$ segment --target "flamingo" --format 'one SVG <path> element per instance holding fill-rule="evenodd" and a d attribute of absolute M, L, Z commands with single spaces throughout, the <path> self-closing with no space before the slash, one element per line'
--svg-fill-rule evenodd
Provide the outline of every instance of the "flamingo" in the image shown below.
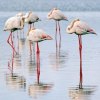
<path fill-rule="evenodd" d="M 36 14 L 31 11 L 27 12 L 29 13 L 26 13 L 25 17 L 24 15 L 25 19 L 25 23 L 28 23 L 30 26 L 28 33 L 31 29 L 31 25 L 32 23 L 34 28 L 34 23 L 40 21 L 40 19 Z M 31 46 L 32 42 L 31 41 L 29 42 L 30 48 L 30 52 L 32 55 L 32 47 Z"/>
<path fill-rule="evenodd" d="M 27 38 L 29 41 L 36 42 L 37 46 L 36 44 L 37 52 L 36 50 L 37 58 L 37 75 L 38 83 L 39 83 L 40 69 L 40 51 L 38 43 L 39 42 L 46 40 L 52 40 L 52 37 L 47 34 L 45 34 L 47 33 L 40 29 L 36 29 L 34 28 L 30 30 L 28 34 Z"/>
<path fill-rule="evenodd" d="M 59 44 L 59 49 L 61 46 L 61 35 L 60 30 L 61 30 L 59 21 L 64 20 L 68 21 L 67 17 L 62 13 L 62 11 L 57 8 L 53 8 L 48 14 L 47 17 L 48 19 L 52 19 L 55 20 L 56 24 L 56 32 L 55 36 L 56 42 L 56 50 L 57 48 L 57 32 L 58 32 L 60 37 Z"/>
<path fill-rule="evenodd" d="M 24 18 L 14 16 L 14 17 L 9 18 L 5 23 L 4 30 L 5 31 L 10 31 L 11 32 L 7 40 L 8 43 L 11 47 L 13 51 L 13 57 L 15 52 L 17 55 L 17 53 L 15 49 L 13 41 L 12 34 L 14 31 L 23 29 L 24 25 Z M 11 43 L 10 44 L 10 42 L 11 42 Z"/>
<path fill-rule="evenodd" d="M 81 38 L 82 35 L 91 34 L 96 34 L 92 28 L 90 28 L 90 27 L 86 22 L 82 21 L 79 19 L 75 19 L 68 25 L 67 29 L 67 33 L 71 34 L 76 33 L 74 34 L 78 35 L 79 44 L 79 48 L 80 60 L 80 79 L 79 88 L 82 88 L 83 75 L 82 74 L 82 36 Z"/>
<path fill-rule="evenodd" d="M 31 11 L 25 14 L 27 15 L 23 16 L 25 17 L 25 23 L 28 23 L 30 25 L 30 29 L 31 29 L 31 25 L 32 23 L 34 27 L 34 23 L 40 21 L 40 19 L 36 14 Z"/>

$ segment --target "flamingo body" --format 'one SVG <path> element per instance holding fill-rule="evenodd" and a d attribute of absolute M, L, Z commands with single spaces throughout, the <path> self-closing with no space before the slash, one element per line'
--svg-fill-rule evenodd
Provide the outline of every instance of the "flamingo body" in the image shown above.
<path fill-rule="evenodd" d="M 40 29 L 31 29 L 28 34 L 29 34 L 27 38 L 28 38 L 28 40 L 35 42 L 40 42 L 45 40 L 49 40 L 53 39 L 42 30 Z"/>
<path fill-rule="evenodd" d="M 78 35 L 92 34 L 96 34 L 92 28 L 90 28 L 90 26 L 85 22 L 78 20 L 80 19 L 76 19 L 74 20 L 68 25 L 67 29 L 67 33 L 71 34 L 74 33 Z"/>
<path fill-rule="evenodd" d="M 18 17 L 14 16 L 16 17 L 12 17 L 7 20 L 4 27 L 4 31 L 12 31 L 12 32 L 16 30 L 20 30 L 23 29 L 24 25 L 24 23 L 23 18 Z"/>
<path fill-rule="evenodd" d="M 67 20 L 67 16 L 66 18 L 65 16 L 59 9 L 55 8 L 49 12 L 47 16 L 48 19 L 53 19 L 57 21 L 63 20 Z"/>
<path fill-rule="evenodd" d="M 26 23 L 31 24 L 39 21 L 40 20 L 38 16 L 32 12 L 28 12 L 30 13 L 26 13 L 25 17 L 25 21 Z"/>

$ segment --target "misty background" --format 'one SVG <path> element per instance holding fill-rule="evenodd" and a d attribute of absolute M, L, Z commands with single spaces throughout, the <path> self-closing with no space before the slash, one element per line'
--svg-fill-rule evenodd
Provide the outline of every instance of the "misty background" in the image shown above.
<path fill-rule="evenodd" d="M 48 11 L 54 7 L 56 7 L 64 11 L 100 11 L 100 0 L 0 0 L 0 11 L 27 11 L 31 10 L 36 11 Z"/>

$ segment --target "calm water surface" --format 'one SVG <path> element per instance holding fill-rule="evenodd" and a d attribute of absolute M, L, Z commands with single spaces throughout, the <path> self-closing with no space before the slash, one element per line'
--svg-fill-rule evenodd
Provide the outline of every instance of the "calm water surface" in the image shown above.
<path fill-rule="evenodd" d="M 36 64 L 35 49 L 33 46 L 33 55 L 30 55 L 29 48 L 29 44 L 26 38 L 26 35 L 23 36 L 23 34 L 19 32 L 19 41 L 17 38 L 17 32 L 14 33 L 14 46 L 15 44 L 17 50 L 19 50 L 19 55 L 15 56 L 13 60 L 14 64 L 12 69 L 12 52 L 10 47 L 7 43 L 7 38 L 9 34 L 9 32 L 4 32 L 3 30 L 4 24 L 7 18 L 13 16 L 18 12 L 0 12 L 0 66 L 0 100 L 54 100 L 56 99 L 61 100 L 92 100 L 99 99 L 100 97 L 100 65 L 100 34 L 99 36 L 100 30 L 100 13 L 98 12 L 65 12 L 65 15 L 68 16 L 69 21 L 67 22 L 63 21 L 59 24 L 61 24 L 61 28 L 62 40 L 60 53 L 59 53 L 58 49 L 56 54 L 55 28 L 55 22 L 53 21 L 46 20 L 47 12 L 36 12 L 40 17 L 42 21 L 35 24 L 35 27 L 43 29 L 54 38 L 53 39 L 52 41 L 46 41 L 39 43 L 40 49 L 41 49 L 40 58 L 40 84 L 37 84 L 37 71 Z M 89 25 L 93 27 L 98 35 L 89 35 L 83 36 L 83 85 L 83 89 L 78 89 L 79 79 L 79 60 L 78 43 L 78 39 L 76 35 L 70 35 L 66 33 L 66 27 L 70 21 L 74 18 L 78 18 L 77 17 L 89 23 Z M 26 24 L 24 30 L 25 34 L 26 34 L 28 30 L 28 26 Z"/>

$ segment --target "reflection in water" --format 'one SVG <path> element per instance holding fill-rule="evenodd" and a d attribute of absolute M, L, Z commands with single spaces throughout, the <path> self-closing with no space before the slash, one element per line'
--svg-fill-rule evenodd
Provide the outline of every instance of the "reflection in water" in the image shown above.
<path fill-rule="evenodd" d="M 92 94 L 93 96 L 93 94 L 96 89 L 96 87 L 94 86 L 84 86 L 84 88 L 83 89 L 79 89 L 79 87 L 74 87 L 76 88 L 73 87 L 69 89 L 69 96 L 71 99 L 72 100 L 91 100 L 89 99 Z"/>
<path fill-rule="evenodd" d="M 14 62 L 13 62 L 15 67 L 18 68 L 16 67 L 21 67 L 21 55 L 16 55 L 14 58 Z"/>
<path fill-rule="evenodd" d="M 12 89 L 17 90 L 21 90 L 19 89 L 24 90 L 25 90 L 26 86 L 26 81 L 24 77 L 23 76 L 19 76 L 16 74 L 10 73 L 12 74 L 6 74 L 6 85 Z"/>
<path fill-rule="evenodd" d="M 65 52 L 61 51 L 60 55 L 58 56 L 57 57 L 55 53 L 53 53 L 49 56 L 50 60 L 52 66 L 56 69 L 62 68 L 68 59 L 68 54 Z"/>
<path fill-rule="evenodd" d="M 53 86 L 52 84 L 48 84 L 40 83 L 39 84 L 35 83 L 35 84 L 29 86 L 29 90 L 28 88 L 29 94 L 30 96 L 36 98 L 49 92 Z"/>
<path fill-rule="evenodd" d="M 14 55 L 16 56 L 12 56 L 12 57 L 8 62 L 8 68 L 11 72 L 12 74 L 13 72 L 13 70 L 18 68 L 21 67 L 21 56 L 19 55 Z"/>
<path fill-rule="evenodd" d="M 19 45 L 18 43 L 19 52 L 21 50 L 22 52 L 25 45 L 25 41 L 26 39 L 25 38 L 21 39 L 23 38 L 19 39 Z"/>
<path fill-rule="evenodd" d="M 28 68 L 30 74 L 33 75 L 36 70 L 36 64 L 35 57 L 32 55 L 30 55 L 28 59 L 28 60 L 27 64 Z"/>

